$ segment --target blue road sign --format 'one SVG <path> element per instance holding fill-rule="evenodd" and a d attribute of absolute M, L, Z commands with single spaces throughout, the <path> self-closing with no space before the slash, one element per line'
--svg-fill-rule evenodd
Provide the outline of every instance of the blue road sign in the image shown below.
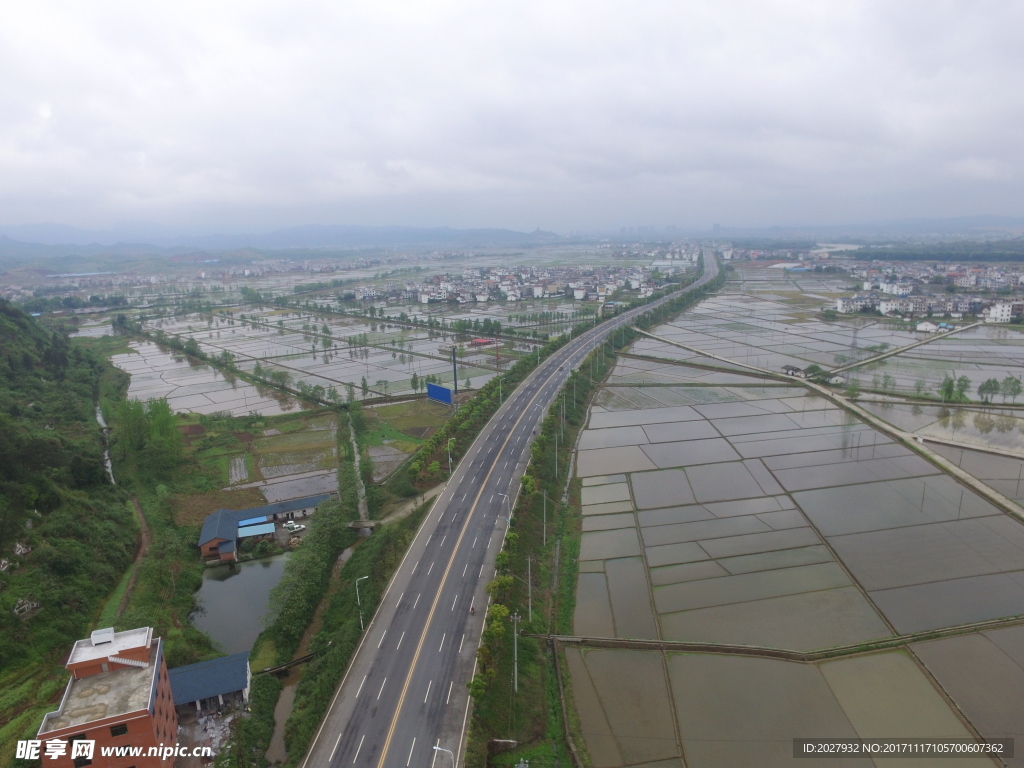
<path fill-rule="evenodd" d="M 445 387 L 433 384 L 427 384 L 427 392 L 428 398 L 447 404 L 452 404 L 452 390 Z"/>

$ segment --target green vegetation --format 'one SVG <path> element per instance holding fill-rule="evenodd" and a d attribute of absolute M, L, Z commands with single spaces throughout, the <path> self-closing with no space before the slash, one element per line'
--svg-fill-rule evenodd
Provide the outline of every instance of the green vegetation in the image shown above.
<path fill-rule="evenodd" d="M 275 725 L 274 710 L 283 686 L 280 680 L 269 674 L 255 675 L 251 683 L 249 706 L 251 713 L 248 717 L 237 719 L 234 731 L 234 739 L 229 749 L 223 750 L 217 757 L 216 765 L 220 768 L 228 766 L 266 766 L 265 754 L 273 735 Z"/>
<path fill-rule="evenodd" d="M 299 548 L 290 557 L 281 580 L 271 592 L 266 621 L 267 629 L 262 636 L 274 644 L 275 651 L 274 664 L 285 663 L 291 659 L 328 586 L 333 566 L 343 549 L 356 541 L 356 531 L 347 525 L 356 518 L 355 505 L 349 501 L 328 501 L 320 505 L 310 523 L 310 529 Z"/>
<path fill-rule="evenodd" d="M 111 485 L 103 465 L 103 437 L 94 415 L 100 397 L 122 390 L 126 378 L 91 350 L 71 343 L 61 334 L 50 332 L 8 302 L 0 300 L 0 671 L 0 763 L 10 763 L 15 741 L 33 734 L 43 713 L 51 710 L 68 678 L 57 662 L 71 639 L 81 638 L 132 559 L 138 529 L 119 489 Z"/>
<path fill-rule="evenodd" d="M 1000 394 L 1001 390 L 1001 385 L 998 379 L 990 378 L 979 385 L 978 390 L 977 391 L 983 402 L 989 402 L 992 396 Z"/>
<path fill-rule="evenodd" d="M 1024 239 L 996 241 L 935 243 L 916 245 L 898 245 L 875 248 L 869 247 L 842 253 L 860 260 L 870 260 L 883 258 L 887 261 L 909 260 L 914 261 L 951 261 L 960 262 L 983 261 L 1024 261 Z"/>
<path fill-rule="evenodd" d="M 947 374 L 942 382 L 939 386 L 939 392 L 942 402 L 966 402 L 972 386 L 969 378 L 965 375 L 955 378 L 951 374 Z"/>
<path fill-rule="evenodd" d="M 1011 401 L 1015 403 L 1015 399 L 1024 392 L 1024 386 L 1018 378 L 1011 376 L 1006 376 L 1001 383 L 1000 392 L 1004 402 L 1007 397 L 1011 397 Z"/>

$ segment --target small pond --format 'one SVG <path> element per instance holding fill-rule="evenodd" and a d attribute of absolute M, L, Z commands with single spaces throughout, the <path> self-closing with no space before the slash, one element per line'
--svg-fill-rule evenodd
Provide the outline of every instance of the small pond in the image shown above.
<path fill-rule="evenodd" d="M 193 625 L 210 635 L 218 648 L 228 654 L 250 650 L 263 628 L 263 620 L 267 609 L 270 591 L 281 579 L 289 553 L 272 557 L 238 564 L 222 565 L 206 569 L 197 597 L 199 608 L 191 617 Z"/>

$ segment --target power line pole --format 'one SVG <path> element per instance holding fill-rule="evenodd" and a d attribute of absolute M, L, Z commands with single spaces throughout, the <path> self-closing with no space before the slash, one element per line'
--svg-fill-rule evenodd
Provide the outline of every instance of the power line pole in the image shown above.
<path fill-rule="evenodd" d="M 532 626 L 532 582 L 531 557 L 527 556 L 528 572 L 528 577 L 527 581 L 528 585 L 528 605 L 529 617 L 528 621 Z"/>
<path fill-rule="evenodd" d="M 512 617 L 514 625 L 514 692 L 518 693 L 518 623 L 521 619 L 517 611 Z"/>
<path fill-rule="evenodd" d="M 453 382 L 454 394 L 457 395 L 458 391 L 457 371 L 456 356 L 456 344 L 453 339 L 452 350 L 452 358 L 453 378 Z"/>

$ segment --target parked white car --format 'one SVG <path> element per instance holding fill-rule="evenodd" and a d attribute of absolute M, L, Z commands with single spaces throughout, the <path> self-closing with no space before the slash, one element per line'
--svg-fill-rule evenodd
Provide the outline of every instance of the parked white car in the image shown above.
<path fill-rule="evenodd" d="M 306 529 L 306 525 L 298 524 L 291 520 L 290 520 L 283 523 L 283 527 L 292 533 L 296 533 Z"/>

